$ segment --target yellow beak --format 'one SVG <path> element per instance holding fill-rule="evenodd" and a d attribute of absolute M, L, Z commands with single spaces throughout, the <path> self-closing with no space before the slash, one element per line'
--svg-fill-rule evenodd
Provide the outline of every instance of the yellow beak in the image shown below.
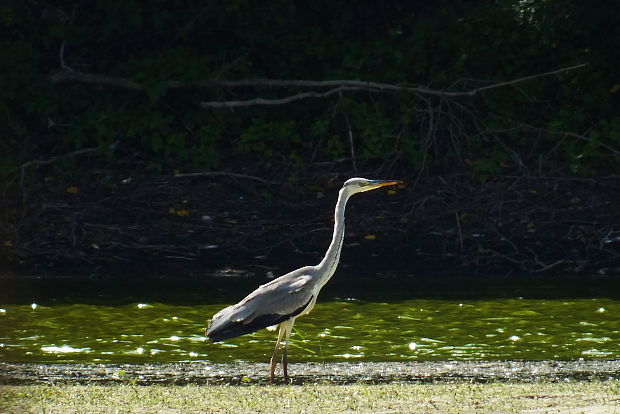
<path fill-rule="evenodd" d="M 402 184 L 402 181 L 398 180 L 377 180 L 373 181 L 373 184 L 377 184 L 378 187 L 389 186 L 393 185 Z"/>
<path fill-rule="evenodd" d="M 402 184 L 402 181 L 398 180 L 371 180 L 364 190 L 365 191 L 376 189 L 381 187 Z"/>

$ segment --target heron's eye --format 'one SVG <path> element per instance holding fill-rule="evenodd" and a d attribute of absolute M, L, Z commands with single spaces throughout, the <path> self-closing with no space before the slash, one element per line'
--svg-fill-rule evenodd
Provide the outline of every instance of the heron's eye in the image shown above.
<path fill-rule="evenodd" d="M 358 182 L 358 184 L 360 187 L 364 187 L 364 186 L 368 185 L 368 183 L 363 181 L 359 181 L 361 182 Z"/>

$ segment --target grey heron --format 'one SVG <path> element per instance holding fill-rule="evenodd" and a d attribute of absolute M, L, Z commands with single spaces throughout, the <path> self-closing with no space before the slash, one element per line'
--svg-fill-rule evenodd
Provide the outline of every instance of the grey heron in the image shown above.
<path fill-rule="evenodd" d="M 260 286 L 238 303 L 230 306 L 216 313 L 210 321 L 206 334 L 212 342 L 218 342 L 253 332 L 271 326 L 279 325 L 279 330 L 274 351 L 270 363 L 270 381 L 274 380 L 279 350 L 282 346 L 282 368 L 285 381 L 289 382 L 287 363 L 287 347 L 295 319 L 307 314 L 313 309 L 320 291 L 333 275 L 337 267 L 343 243 L 345 226 L 344 215 L 348 199 L 354 194 L 401 183 L 401 181 L 389 180 L 371 180 L 363 178 L 351 178 L 345 182 L 340 190 L 334 213 L 334 228 L 331 242 L 323 259 L 318 265 L 302 267 Z"/>

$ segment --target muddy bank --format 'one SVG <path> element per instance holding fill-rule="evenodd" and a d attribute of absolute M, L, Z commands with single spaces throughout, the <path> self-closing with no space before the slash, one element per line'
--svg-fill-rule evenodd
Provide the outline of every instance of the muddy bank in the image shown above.
<path fill-rule="evenodd" d="M 232 174 L 212 176 L 137 176 L 131 181 L 123 174 L 110 172 L 111 186 L 93 185 L 100 182 L 99 171 L 85 172 L 76 194 L 42 184 L 12 201 L 24 200 L 24 204 L 7 209 L 9 222 L 0 221 L 0 273 L 52 276 L 104 277 L 111 274 L 156 278 L 168 275 L 195 277 L 280 274 L 303 265 L 319 263 L 331 239 L 334 204 L 341 184 L 350 175 L 316 172 L 295 183 Z M 394 175 L 406 183 L 395 189 L 357 196 L 347 209 L 347 233 L 340 265 L 355 273 L 436 274 L 620 275 L 620 209 L 620 178 L 613 176 L 582 178 L 570 176 L 546 177 L 498 176 L 484 181 L 464 173 L 442 176 Z"/>
<path fill-rule="evenodd" d="M 504 361 L 482 362 L 425 362 L 319 363 L 290 364 L 289 371 L 294 384 L 328 383 L 333 384 L 410 382 L 424 383 L 464 381 L 472 382 L 515 381 L 530 382 L 534 381 L 595 380 L 620 379 L 620 360 L 602 361 Z M 112 365 L 98 364 L 19 364 L 1 363 L 0 368 L 0 384 L 20 384 L 63 383 L 82 384 L 125 383 L 145 385 L 160 384 L 267 384 L 268 363 L 245 363 L 223 364 L 200 363 L 150 364 L 139 365 L 125 364 Z"/>
<path fill-rule="evenodd" d="M 317 173 L 295 184 L 243 178 L 233 175 L 198 177 L 142 177 L 131 180 L 112 174 L 109 179 L 118 184 L 106 187 L 96 186 L 97 175 L 84 175 L 78 194 L 43 187 L 27 194 L 27 211 L 15 209 L 14 222 L 1 227 L 0 268 L 27 266 L 31 273 L 41 275 L 73 274 L 94 277 L 115 273 L 153 277 L 169 274 L 199 275 L 231 268 L 250 274 L 272 271 L 276 274 L 320 260 L 331 238 L 334 202 L 341 184 L 348 177 Z M 615 208 L 620 200 L 620 179 L 614 176 L 590 178 L 562 177 L 499 177 L 483 182 L 471 176 L 455 174 L 451 176 L 419 177 L 397 176 L 406 184 L 393 190 L 355 197 L 347 212 L 347 235 L 342 257 L 342 266 L 377 272 L 415 273 L 539 274 L 605 275 L 620 274 L 620 210 Z"/>

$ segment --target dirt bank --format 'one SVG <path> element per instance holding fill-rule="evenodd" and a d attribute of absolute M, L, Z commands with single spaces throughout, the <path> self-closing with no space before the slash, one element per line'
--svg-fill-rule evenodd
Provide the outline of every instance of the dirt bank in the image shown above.
<path fill-rule="evenodd" d="M 35 268 L 31 273 L 97 275 L 118 271 L 143 276 L 215 271 L 228 268 L 279 273 L 283 270 L 318 262 L 331 238 L 333 206 L 339 188 L 346 176 L 318 173 L 294 184 L 241 175 L 134 177 L 108 172 L 105 187 L 101 183 L 101 171 L 86 172 L 71 192 L 43 185 L 23 195 L 26 208 L 15 205 L 10 216 L 15 220 L 5 228 L 0 251 L 0 263 L 25 264 Z M 397 273 L 446 272 L 492 274 L 620 274 L 620 188 L 620 178 L 613 176 L 591 178 L 498 176 L 485 181 L 471 176 L 454 174 L 450 176 L 417 177 L 398 176 L 406 181 L 403 187 L 357 196 L 349 205 L 347 215 L 347 235 L 342 257 L 343 266 Z"/>
<path fill-rule="evenodd" d="M 532 381 L 591 380 L 620 379 L 620 360 L 610 361 L 522 361 L 468 362 L 338 363 L 316 363 L 290 364 L 289 371 L 294 384 L 319 383 L 348 384 L 352 383 L 429 382 L 451 382 L 458 381 L 479 382 L 502 381 Z M 138 365 L 124 364 L 115 365 L 93 364 L 17 364 L 1 363 L 0 368 L 0 384 L 73 383 L 85 384 L 102 383 L 127 383 L 148 385 L 157 384 L 259 384 L 267 382 L 268 365 L 264 363 L 246 363 L 224 364 L 197 363 L 153 364 Z"/>

